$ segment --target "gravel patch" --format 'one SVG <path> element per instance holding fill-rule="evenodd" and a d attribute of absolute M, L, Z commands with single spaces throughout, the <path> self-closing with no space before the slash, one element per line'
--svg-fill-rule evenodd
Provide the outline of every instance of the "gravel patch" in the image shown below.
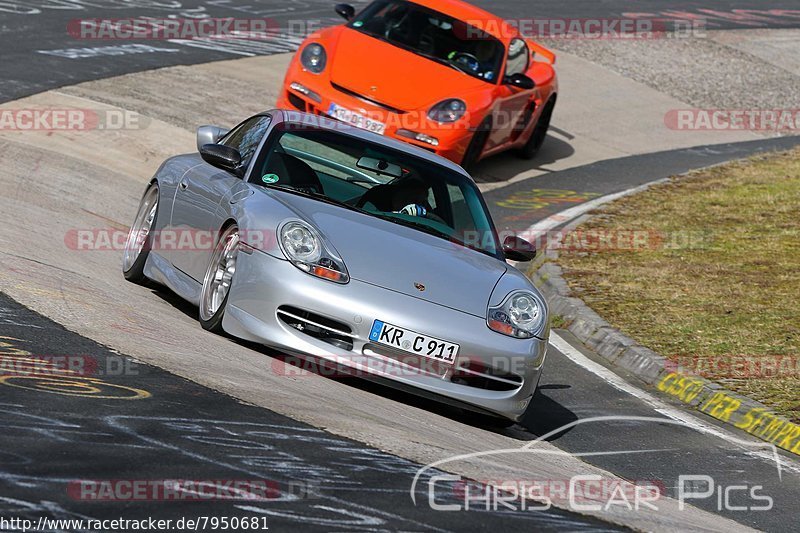
<path fill-rule="evenodd" d="M 573 54 L 606 67 L 624 76 L 649 86 L 699 108 L 726 109 L 797 109 L 800 105 L 800 76 L 792 72 L 793 62 L 800 53 L 800 38 L 791 30 L 769 30 L 775 39 L 780 40 L 785 56 L 778 53 L 770 55 L 771 62 L 741 49 L 741 43 L 747 36 L 742 34 L 743 39 L 731 39 L 739 31 L 731 30 L 724 32 L 708 32 L 706 37 L 647 40 L 576 40 L 556 39 L 542 40 L 545 46 Z M 769 39 L 762 31 L 759 39 Z M 785 58 L 786 68 L 778 66 Z"/>

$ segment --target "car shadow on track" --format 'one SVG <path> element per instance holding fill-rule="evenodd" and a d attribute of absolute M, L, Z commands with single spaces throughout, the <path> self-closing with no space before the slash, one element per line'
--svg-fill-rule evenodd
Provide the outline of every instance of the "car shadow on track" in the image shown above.
<path fill-rule="evenodd" d="M 162 299 L 162 300 L 192 319 L 197 322 L 198 329 L 200 327 L 199 318 L 199 312 L 198 307 L 183 299 L 166 287 L 155 283 L 152 281 L 149 287 L 154 295 Z"/>
<path fill-rule="evenodd" d="M 548 391 L 553 390 L 570 389 L 570 385 L 553 384 L 539 385 L 532 403 L 518 427 L 523 428 L 532 436 L 528 438 L 537 438 L 563 427 L 579 419 L 576 414 L 548 396 Z M 546 441 L 555 441 L 572 429 L 570 428 L 547 438 Z"/>
<path fill-rule="evenodd" d="M 489 431 L 510 436 L 520 440 L 533 440 L 578 419 L 576 415 L 547 396 L 546 391 L 540 390 L 550 388 L 564 388 L 569 386 L 551 385 L 542 387 L 536 394 L 533 404 L 521 422 L 509 427 L 502 427 L 489 417 L 472 412 L 466 409 L 431 399 L 424 396 L 396 388 L 389 384 L 385 384 L 383 379 L 366 376 L 362 373 L 355 375 L 352 369 L 322 359 L 318 357 L 306 355 L 301 358 L 286 355 L 259 344 L 233 339 L 239 344 L 295 367 L 299 370 L 310 372 L 322 377 L 336 381 L 344 386 L 351 387 L 406 405 L 436 414 L 457 422 Z M 554 440 L 565 433 L 559 433 L 546 440 Z"/>
<path fill-rule="evenodd" d="M 549 172 L 545 167 L 573 155 L 575 151 L 570 143 L 552 135 L 548 135 L 538 154 L 534 158 L 529 160 L 523 159 L 516 155 L 513 150 L 504 152 L 487 158 L 479 163 L 472 173 L 476 183 L 500 183 L 505 182 L 522 173 L 534 170 Z"/>

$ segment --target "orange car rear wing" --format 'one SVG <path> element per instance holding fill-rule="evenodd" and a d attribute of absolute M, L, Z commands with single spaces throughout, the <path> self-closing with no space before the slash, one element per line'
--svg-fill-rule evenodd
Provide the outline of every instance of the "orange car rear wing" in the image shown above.
<path fill-rule="evenodd" d="M 556 60 L 556 56 L 554 52 L 535 42 L 529 41 L 530 46 L 535 53 L 540 55 L 544 57 L 551 65 L 555 64 Z"/>

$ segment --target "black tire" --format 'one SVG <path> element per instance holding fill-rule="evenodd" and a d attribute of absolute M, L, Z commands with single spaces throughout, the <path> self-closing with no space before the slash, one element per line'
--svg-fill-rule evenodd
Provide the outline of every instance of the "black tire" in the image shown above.
<path fill-rule="evenodd" d="M 153 235 L 152 228 L 156 227 L 160 197 L 160 192 L 157 184 L 153 183 L 144 193 L 135 219 L 129 231 L 123 255 L 123 262 L 122 267 L 123 275 L 127 281 L 141 285 L 148 285 L 149 281 L 144 274 L 144 267 L 153 245 Z M 143 224 L 147 223 L 152 213 L 152 218 L 148 224 L 148 232 L 140 249 L 136 252 L 134 238 L 141 232 Z M 154 194 L 155 202 L 154 206 L 150 203 Z"/>
<path fill-rule="evenodd" d="M 528 141 L 518 151 L 518 155 L 524 159 L 532 159 L 537 155 L 546 138 L 555 105 L 555 100 L 551 99 L 547 103 L 545 108 L 540 116 Z"/>
<path fill-rule="evenodd" d="M 235 258 L 238 253 L 238 244 L 239 240 L 238 227 L 234 222 L 224 227 L 220 232 L 220 237 L 211 256 L 203 281 L 203 285 L 201 291 L 198 318 L 202 327 L 209 331 L 224 335 L 222 324 L 230 292 L 230 288 L 235 274 Z M 233 272 L 230 276 L 224 297 L 220 300 L 218 295 L 214 296 L 218 289 L 213 286 L 212 275 L 216 273 L 223 255 L 227 255 L 231 250 L 233 254 Z M 223 270 L 227 271 L 230 267 L 228 266 Z M 233 244 L 230 243 L 233 238 Z"/>
<path fill-rule="evenodd" d="M 226 335 L 222 327 L 222 323 L 224 316 L 226 305 L 227 307 L 228 296 L 226 296 L 218 311 L 208 320 L 204 320 L 202 317 L 198 316 L 202 328 L 213 333 L 220 335 Z"/>
<path fill-rule="evenodd" d="M 486 117 L 480 124 L 476 130 L 464 155 L 461 165 L 464 169 L 471 173 L 475 167 L 488 139 L 491 129 L 491 117 Z"/>

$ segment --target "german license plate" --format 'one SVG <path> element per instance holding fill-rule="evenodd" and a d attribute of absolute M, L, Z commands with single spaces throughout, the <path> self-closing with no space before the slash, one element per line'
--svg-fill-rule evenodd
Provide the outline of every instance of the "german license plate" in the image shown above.
<path fill-rule="evenodd" d="M 410 353 L 451 364 L 455 361 L 460 345 L 445 341 L 390 324 L 379 320 L 375 320 L 369 335 L 371 341 Z"/>
<path fill-rule="evenodd" d="M 371 119 L 359 113 L 350 110 L 331 102 L 328 112 L 328 115 L 356 127 L 379 134 L 383 135 L 386 127 L 384 123 Z"/>

